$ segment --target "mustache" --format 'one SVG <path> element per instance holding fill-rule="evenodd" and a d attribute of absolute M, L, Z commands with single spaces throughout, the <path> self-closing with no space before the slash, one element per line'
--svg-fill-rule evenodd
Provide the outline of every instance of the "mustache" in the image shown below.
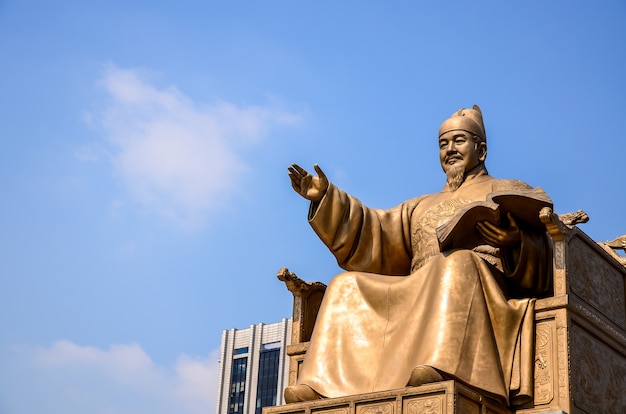
<path fill-rule="evenodd" d="M 447 155 L 444 159 L 445 162 L 447 162 L 450 160 L 461 160 L 464 158 L 459 154 L 450 154 L 452 155 Z"/>

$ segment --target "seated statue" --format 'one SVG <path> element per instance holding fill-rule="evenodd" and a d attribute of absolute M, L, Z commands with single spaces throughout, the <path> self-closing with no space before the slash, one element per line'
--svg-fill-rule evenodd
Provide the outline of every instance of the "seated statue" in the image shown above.
<path fill-rule="evenodd" d="M 442 248 L 436 229 L 453 219 L 471 203 L 487 201 L 494 192 L 542 191 L 519 181 L 496 179 L 489 175 L 485 166 L 487 151 L 486 135 L 480 108 L 475 105 L 472 109 L 460 109 L 442 124 L 439 130 L 440 163 L 448 179 L 441 192 L 417 197 L 388 210 L 371 209 L 330 183 L 321 168 L 315 164 L 316 176 L 295 164 L 288 168 L 293 189 L 310 202 L 308 218 L 313 229 L 334 255 L 339 265 L 347 271 L 335 277 L 327 287 L 297 384 L 284 390 L 285 401 L 289 403 L 394 389 L 453 379 L 478 389 L 505 406 L 525 404 L 533 398 L 534 298 L 551 294 L 551 245 L 545 229 L 522 220 L 514 210 L 502 211 L 502 220 L 478 220 L 470 226 L 483 242 L 469 248 Z"/>

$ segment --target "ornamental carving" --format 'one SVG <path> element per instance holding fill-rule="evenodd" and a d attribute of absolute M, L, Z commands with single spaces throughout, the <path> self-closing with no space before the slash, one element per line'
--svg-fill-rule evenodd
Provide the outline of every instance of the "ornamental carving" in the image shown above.
<path fill-rule="evenodd" d="M 536 342 L 535 365 L 535 404 L 537 405 L 550 403 L 554 396 L 553 380 L 554 376 L 553 336 L 552 323 L 547 321 L 538 323 L 536 327 Z"/>
<path fill-rule="evenodd" d="M 412 400 L 408 402 L 406 410 L 406 414 L 438 414 L 442 413 L 442 404 L 440 398 L 428 398 L 422 399 Z"/>
<path fill-rule="evenodd" d="M 411 236 L 413 249 L 413 258 L 412 269 L 417 269 L 430 257 L 439 253 L 439 249 L 436 234 L 436 228 L 449 221 L 460 208 L 472 202 L 472 200 L 464 199 L 452 199 L 437 204 L 427 210 L 423 216 L 414 215 L 413 231 Z"/>
<path fill-rule="evenodd" d="M 571 346 L 572 360 L 577 362 L 571 364 L 572 374 L 572 387 L 575 397 L 574 402 L 577 407 L 589 413 L 618 414 L 626 413 L 626 395 L 624 391 L 624 382 L 626 378 L 626 360 L 605 344 L 577 325 L 573 325 L 571 331 L 572 342 Z"/>
<path fill-rule="evenodd" d="M 611 320 L 626 329 L 626 306 L 624 292 L 624 274 L 597 254 L 579 238 L 575 238 L 570 243 L 569 270 L 572 291 L 583 299 Z"/>
<path fill-rule="evenodd" d="M 336 408 L 328 410 L 314 411 L 313 412 L 313 413 L 318 414 L 348 414 L 348 407 L 344 407 L 346 408 Z"/>
<path fill-rule="evenodd" d="M 389 402 L 378 404 L 373 405 L 361 406 L 357 408 L 357 414 L 393 414 L 394 412 L 393 407 L 393 403 Z"/>

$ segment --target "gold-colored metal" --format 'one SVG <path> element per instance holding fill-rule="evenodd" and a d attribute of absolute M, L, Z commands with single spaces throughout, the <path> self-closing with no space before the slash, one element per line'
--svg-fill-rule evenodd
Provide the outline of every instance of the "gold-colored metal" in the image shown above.
<path fill-rule="evenodd" d="M 486 141 L 486 136 L 482 113 L 478 105 L 474 105 L 472 109 L 462 108 L 453 114 L 441 124 L 439 131 L 439 136 L 441 136 L 447 132 L 458 130 L 462 130 L 470 132 L 479 137 L 482 141 Z"/>
<path fill-rule="evenodd" d="M 330 183 L 320 167 L 315 165 L 317 177 L 295 164 L 288 168 L 294 190 L 310 201 L 309 220 L 314 230 L 335 256 L 339 265 L 347 271 L 334 278 L 326 290 L 298 381 L 326 398 L 403 388 L 408 385 L 413 371 L 418 366 L 431 367 L 444 378 L 459 380 L 508 405 L 518 405 L 533 400 L 534 297 L 550 294 L 552 265 L 551 244 L 544 228 L 530 226 L 508 210 L 498 222 L 475 223 L 485 243 L 470 250 L 441 251 L 436 229 L 467 209 L 471 203 L 485 203 L 493 192 L 518 192 L 532 188 L 516 180 L 500 180 L 489 176 L 485 167 L 486 145 L 481 111 L 476 106 L 472 109 L 462 109 L 443 123 L 440 132 L 440 160 L 449 180 L 441 192 L 411 199 L 390 210 L 371 209 Z M 455 184 L 451 176 L 460 169 L 460 180 Z M 294 396 L 292 402 L 307 399 Z"/>

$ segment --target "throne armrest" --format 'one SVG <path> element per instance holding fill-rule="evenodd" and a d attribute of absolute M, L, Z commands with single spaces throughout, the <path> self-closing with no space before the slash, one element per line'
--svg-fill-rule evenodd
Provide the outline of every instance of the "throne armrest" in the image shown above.
<path fill-rule="evenodd" d="M 310 341 L 311 336 L 324 293 L 326 289 L 326 285 L 320 282 L 308 282 L 301 279 L 294 273 L 285 268 L 281 268 L 277 274 L 277 278 L 285 283 L 288 290 L 293 294 L 294 300 L 293 305 L 291 345 L 301 344 Z"/>

